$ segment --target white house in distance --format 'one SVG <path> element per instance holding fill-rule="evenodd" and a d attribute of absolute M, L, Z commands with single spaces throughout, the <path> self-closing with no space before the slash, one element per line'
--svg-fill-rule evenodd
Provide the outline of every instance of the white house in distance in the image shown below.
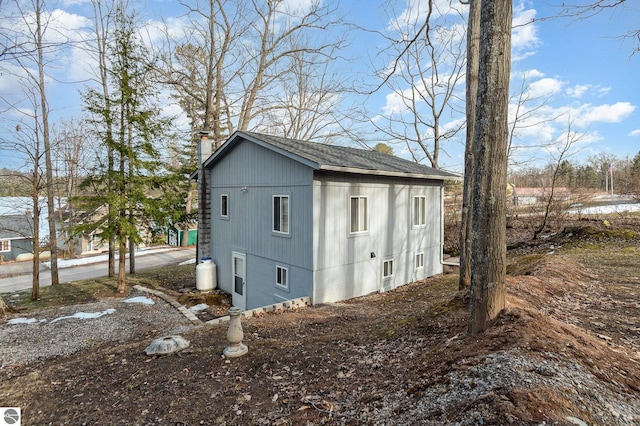
<path fill-rule="evenodd" d="M 339 301 L 379 291 L 387 291 L 404 284 L 442 273 L 443 217 L 443 185 L 445 180 L 460 178 L 456 175 L 375 151 L 320 144 L 249 132 L 236 132 L 203 163 L 210 192 L 211 225 L 209 230 L 211 237 L 210 256 L 217 266 L 218 287 L 232 295 L 234 307 L 250 309 L 308 295 L 314 304 Z"/>

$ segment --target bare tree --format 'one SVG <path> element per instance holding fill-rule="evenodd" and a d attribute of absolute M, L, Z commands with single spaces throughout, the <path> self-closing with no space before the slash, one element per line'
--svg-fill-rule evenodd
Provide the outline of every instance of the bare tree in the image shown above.
<path fill-rule="evenodd" d="M 11 94 L 1 97 L 6 110 L 13 111 L 16 115 L 25 117 L 26 121 L 16 125 L 16 138 L 12 143 L 23 148 L 19 152 L 26 156 L 32 176 L 32 189 L 34 224 L 34 281 L 32 297 L 39 298 L 39 252 L 40 238 L 38 234 L 40 190 L 46 192 L 48 201 L 47 205 L 49 228 L 48 242 L 51 254 L 51 278 L 53 286 L 59 282 L 57 264 L 57 234 L 55 222 L 55 204 L 53 200 L 54 186 L 52 158 L 52 147 L 49 122 L 50 109 L 47 97 L 47 78 L 45 65 L 53 61 L 53 57 L 67 42 L 52 42 L 47 39 L 47 32 L 53 31 L 50 27 L 52 15 L 46 8 L 42 0 L 33 0 L 28 8 L 24 8 L 26 4 L 15 1 L 14 6 L 17 15 L 12 17 L 19 23 L 10 28 L 12 35 L 2 36 L 3 52 L 3 59 L 12 66 L 12 74 L 21 84 L 23 96 L 21 99 L 11 99 Z M 40 156 L 44 156 L 44 183 L 42 177 Z M 21 126 L 31 131 L 20 132 Z"/>
<path fill-rule="evenodd" d="M 190 120 L 190 132 L 183 147 L 174 147 L 174 152 L 180 152 L 186 167 L 195 167 L 200 159 L 202 150 L 206 153 L 211 153 L 211 143 L 216 148 L 220 146 L 228 132 L 233 131 L 234 126 L 228 98 L 230 80 L 236 75 L 238 59 L 231 53 L 237 49 L 235 44 L 240 34 L 244 33 L 246 29 L 241 17 L 245 14 L 243 3 L 230 0 L 209 0 L 193 4 L 182 2 L 190 18 L 191 31 L 177 41 L 167 32 L 165 51 L 161 56 L 163 66 L 159 69 L 160 79 L 174 90 L 176 100 Z M 190 218 L 192 205 L 196 192 L 198 201 L 198 224 L 199 228 L 197 258 L 209 256 L 210 236 L 208 230 L 211 226 L 208 212 L 209 196 L 206 174 L 198 164 L 197 188 L 192 188 L 189 183 L 186 189 L 185 216 Z M 183 224 L 183 245 L 187 242 L 190 221 L 185 220 Z M 195 137 L 201 131 L 206 132 L 207 138 L 197 141 Z M 197 144 L 206 144 L 210 146 L 202 146 Z M 212 141 L 208 139 L 210 134 Z"/>
<path fill-rule="evenodd" d="M 344 41 L 342 37 L 324 40 L 321 37 L 340 24 L 339 18 L 334 18 L 337 7 L 314 0 L 307 5 L 297 5 L 281 0 L 275 0 L 264 2 L 252 0 L 252 13 L 248 16 L 249 22 L 247 35 L 249 39 L 240 46 L 244 49 L 239 56 L 245 59 L 239 64 L 238 75 L 242 85 L 236 101 L 240 104 L 237 125 L 238 130 L 247 130 L 260 124 L 260 119 L 266 112 L 279 107 L 271 101 L 278 98 L 283 77 L 291 72 L 287 64 L 290 58 L 305 53 L 307 59 L 332 58 L 335 51 L 340 49 Z"/>
<path fill-rule="evenodd" d="M 640 200 L 640 151 L 632 158 L 630 165 L 630 191 L 634 196 L 636 200 Z"/>
<path fill-rule="evenodd" d="M 32 300 L 40 300 L 40 253 L 41 237 L 39 231 L 39 225 L 42 207 L 40 195 L 45 188 L 45 176 L 42 169 L 43 153 L 41 134 L 39 128 L 40 120 L 39 103 L 37 90 L 30 86 L 23 86 L 25 97 L 31 100 L 32 109 L 22 108 L 23 114 L 19 120 L 15 122 L 13 131 L 9 138 L 5 135 L 0 141 L 1 144 L 21 154 L 24 161 L 22 168 L 25 172 L 18 175 L 28 182 L 30 203 L 29 207 L 24 209 L 30 211 L 33 224 L 31 238 L 33 247 L 32 270 L 32 289 L 31 296 Z"/>
<path fill-rule="evenodd" d="M 554 205 L 556 188 L 557 184 L 562 176 L 562 165 L 570 155 L 574 154 L 573 147 L 577 143 L 584 137 L 584 134 L 579 134 L 572 130 L 572 122 L 569 117 L 566 132 L 563 139 L 557 147 L 557 152 L 549 149 L 553 162 L 551 181 L 549 186 L 551 191 L 546 198 L 542 220 L 538 227 L 534 228 L 533 239 L 536 239 L 541 232 L 545 229 L 549 220 L 552 206 Z"/>
<path fill-rule="evenodd" d="M 472 215 L 472 271 L 470 293 L 470 312 L 468 332 L 474 334 L 483 331 L 505 306 L 506 250 L 506 193 L 508 126 L 508 112 L 511 44 L 512 0 L 482 0 L 481 6 L 478 85 L 474 139 L 474 169 Z"/>
<path fill-rule="evenodd" d="M 509 124 L 508 151 L 509 166 L 523 167 L 526 163 L 531 163 L 537 159 L 535 155 L 526 155 L 525 161 L 518 155 L 518 151 L 528 150 L 530 153 L 534 151 L 538 152 L 546 150 L 550 146 L 556 146 L 555 142 L 544 142 L 536 145 L 528 144 L 523 144 L 520 140 L 522 130 L 537 128 L 561 118 L 562 114 L 559 113 L 553 116 L 546 116 L 540 113 L 548 107 L 554 94 L 537 94 L 533 93 L 532 86 L 535 81 L 526 74 L 528 73 L 523 73 L 518 89 L 512 93 L 512 98 L 510 103 L 511 117 Z"/>
<path fill-rule="evenodd" d="M 231 53 L 238 49 L 237 42 L 241 34 L 246 33 L 246 24 L 242 19 L 246 13 L 243 2 L 238 2 L 231 0 L 208 0 L 194 3 L 181 2 L 190 19 L 189 32 L 178 37 L 166 30 L 166 43 L 162 56 L 162 65 L 159 71 L 161 81 L 174 89 L 174 97 L 190 119 L 192 134 L 189 142 L 195 149 L 195 139 L 191 137 L 201 129 L 208 131 L 216 147 L 220 145 L 228 132 L 233 132 L 234 126 L 227 98 L 230 82 L 236 75 L 240 59 Z"/>
<path fill-rule="evenodd" d="M 567 3 L 563 2 L 560 6 L 561 10 L 559 16 L 562 17 L 569 17 L 575 19 L 587 19 L 601 13 L 615 10 L 619 10 L 637 12 L 637 5 L 634 1 L 620 0 L 592 0 L 583 4 Z M 620 36 L 624 39 L 632 39 L 636 41 L 636 45 L 632 52 L 632 55 L 640 52 L 640 28 L 633 28 Z"/>
<path fill-rule="evenodd" d="M 296 4 L 282 0 L 244 2 L 237 0 L 210 0 L 199 3 L 183 3 L 189 16 L 192 30 L 182 38 L 167 37 L 162 78 L 174 88 L 178 102 L 190 119 L 191 131 L 188 143 L 193 144 L 193 137 L 200 131 L 206 132 L 206 138 L 200 138 L 200 151 L 208 155 L 211 141 L 216 149 L 234 129 L 245 130 L 258 128 L 274 117 L 284 118 L 292 122 L 285 131 L 290 131 L 298 126 L 297 134 L 302 135 L 309 130 L 325 130 L 324 121 L 314 118 L 314 126 L 307 121 L 322 109 L 325 102 L 318 102 L 315 112 L 306 104 L 290 104 L 295 86 L 297 71 L 301 69 L 306 72 L 316 65 L 321 67 L 333 58 L 334 53 L 342 45 L 342 38 L 323 40 L 322 36 L 329 34 L 329 30 L 341 21 L 333 18 L 335 8 L 317 0 L 307 4 Z M 208 183 L 201 167 L 198 172 L 198 258 L 209 255 Z M 324 78 L 319 86 L 331 97 L 332 89 Z M 317 92 L 306 93 L 304 100 L 314 99 L 325 101 L 329 98 L 317 99 Z M 185 193 L 188 203 L 193 197 L 193 192 Z"/>
<path fill-rule="evenodd" d="M 39 98 L 41 113 L 41 120 L 42 138 L 44 147 L 45 161 L 46 187 L 48 220 L 49 238 L 49 247 L 51 255 L 51 285 L 59 285 L 57 235 L 55 219 L 54 186 L 52 158 L 52 147 L 49 122 L 49 105 L 47 101 L 44 66 L 45 62 L 44 53 L 45 46 L 44 35 L 46 28 L 46 22 L 43 22 L 45 12 L 43 0 L 34 0 L 34 4 L 36 25 L 34 29 L 35 45 L 37 52 L 37 57 L 36 61 L 38 70 L 36 82 L 39 94 Z"/>
<path fill-rule="evenodd" d="M 455 139 L 464 126 L 462 115 L 462 95 L 460 86 L 465 74 L 465 61 L 464 24 L 461 12 L 453 8 L 440 10 L 436 1 L 428 0 L 426 16 L 417 12 L 415 20 L 407 25 L 396 23 L 397 33 L 386 37 L 391 43 L 396 67 L 395 72 L 385 74 L 384 84 L 391 90 L 391 96 L 394 100 L 394 106 L 390 108 L 372 122 L 377 131 L 385 135 L 390 142 L 405 145 L 415 162 L 420 162 L 427 159 L 432 167 L 439 168 L 439 157 L 447 142 Z M 394 18 L 392 22 L 398 22 L 398 18 Z M 409 33 L 417 35 L 411 38 Z"/>
<path fill-rule="evenodd" d="M 333 138 L 343 134 L 340 123 L 344 118 L 341 113 L 342 94 L 348 90 L 343 82 L 339 80 L 336 73 L 331 71 L 334 61 L 331 57 L 299 51 L 287 58 L 289 72 L 283 76 L 281 83 L 282 88 L 273 105 L 265 111 L 264 117 L 260 121 L 260 130 L 269 133 L 274 133 L 288 138 L 312 141 L 317 139 L 327 144 Z"/>
<path fill-rule="evenodd" d="M 36 96 L 38 115 L 32 117 L 38 120 L 34 128 L 37 133 L 35 137 L 43 143 L 43 150 L 45 166 L 46 185 L 42 188 L 46 193 L 48 201 L 47 205 L 49 230 L 48 238 L 51 255 L 51 281 L 53 286 L 59 284 L 57 258 L 57 236 L 54 211 L 56 206 L 53 201 L 54 183 L 51 157 L 52 153 L 49 120 L 50 111 L 47 99 L 47 88 L 45 68 L 45 63 L 50 62 L 50 57 L 66 43 L 47 41 L 45 34 L 49 28 L 51 13 L 47 11 L 43 0 L 33 0 L 27 9 L 22 8 L 26 5 L 20 2 L 15 2 L 15 7 L 19 14 L 21 33 L 16 34 L 12 46 L 5 46 L 4 51 L 8 60 L 17 66 L 21 73 L 20 77 L 21 83 L 29 87 L 30 94 Z M 20 104 L 13 104 L 11 108 L 21 112 Z M 3 44 L 12 42 L 8 37 L 3 40 Z"/>
<path fill-rule="evenodd" d="M 114 135 L 113 126 L 115 119 L 112 110 L 108 74 L 108 45 L 113 42 L 110 26 L 112 22 L 115 5 L 113 1 L 105 3 L 98 0 L 92 0 L 94 15 L 94 25 L 95 39 L 87 46 L 94 54 L 98 62 L 97 73 L 94 77 L 100 86 L 104 101 L 104 130 L 103 139 L 107 153 L 107 174 L 112 175 L 115 171 Z M 113 205 L 108 205 L 107 209 L 108 245 L 108 277 L 115 277 L 115 261 L 116 241 L 115 234 L 112 229 L 116 220 L 116 213 Z M 114 181 L 108 176 L 107 185 L 107 191 L 112 193 L 114 186 Z"/>
<path fill-rule="evenodd" d="M 56 149 L 54 153 L 54 167 L 58 181 L 56 187 L 56 204 L 60 229 L 59 235 L 64 236 L 68 255 L 72 256 L 76 255 L 76 239 L 68 236 L 68 225 L 74 224 L 76 213 L 74 198 L 78 196 L 78 191 L 82 178 L 88 174 L 89 170 L 96 166 L 95 161 L 91 155 L 91 138 L 87 138 L 87 131 L 80 122 L 71 119 L 62 121 L 52 128 L 52 137 Z"/>

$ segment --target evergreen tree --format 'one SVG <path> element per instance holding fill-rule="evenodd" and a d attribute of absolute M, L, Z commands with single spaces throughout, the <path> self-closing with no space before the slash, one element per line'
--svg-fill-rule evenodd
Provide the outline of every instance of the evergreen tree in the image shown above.
<path fill-rule="evenodd" d="M 153 143 L 169 125 L 160 116 L 160 109 L 156 102 L 157 94 L 150 76 L 154 67 L 148 51 L 136 34 L 135 14 L 126 10 L 122 2 L 115 9 L 113 42 L 109 46 L 111 61 L 108 67 L 109 97 L 90 88 L 85 95 L 85 105 L 96 135 L 101 139 L 108 158 L 106 166 L 100 167 L 81 184 L 86 193 L 77 200 L 86 212 L 93 212 L 93 219 L 75 227 L 76 233 L 89 231 L 96 232 L 103 240 L 116 239 L 119 254 L 118 281 L 118 292 L 125 292 L 125 254 L 129 243 L 131 271 L 134 272 L 135 246 L 143 240 L 143 235 L 152 227 L 152 218 L 158 215 L 155 197 L 162 198 L 158 177 L 163 175 L 159 151 Z M 104 213 L 104 208 L 112 214 Z"/>

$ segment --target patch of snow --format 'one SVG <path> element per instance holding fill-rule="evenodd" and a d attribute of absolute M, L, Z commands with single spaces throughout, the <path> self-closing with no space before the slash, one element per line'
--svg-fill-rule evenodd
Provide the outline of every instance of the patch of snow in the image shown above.
<path fill-rule="evenodd" d="M 51 321 L 51 324 L 61 320 L 70 319 L 93 319 L 101 317 L 116 312 L 116 309 L 110 308 L 104 311 L 100 312 L 87 313 L 83 312 L 79 312 L 74 314 L 70 316 L 65 316 L 57 318 Z"/>
<path fill-rule="evenodd" d="M 58 268 L 67 268 L 75 266 L 104 262 L 108 261 L 108 254 L 101 255 L 89 256 L 76 259 L 58 259 Z M 174 250 L 174 247 L 164 247 L 160 248 L 140 248 L 136 249 L 136 254 L 139 255 L 157 253 Z M 50 269 L 51 265 L 50 261 L 42 262 L 42 265 Z M 115 257 L 116 262 L 118 258 L 118 254 L 117 253 Z M 126 258 L 128 258 L 130 254 L 126 254 Z"/>
<path fill-rule="evenodd" d="M 34 318 L 26 318 L 23 317 L 19 318 L 14 318 L 10 320 L 7 321 L 7 324 L 32 324 L 37 322 L 38 321 Z"/>
<path fill-rule="evenodd" d="M 139 303 L 148 305 L 152 305 L 156 303 L 151 299 L 145 296 L 136 296 L 138 297 L 134 297 L 127 299 L 123 300 L 124 303 Z"/>
<path fill-rule="evenodd" d="M 585 215 L 596 214 L 608 214 L 615 213 L 636 212 L 640 212 L 640 203 L 635 203 L 633 204 L 621 204 L 598 206 L 585 208 L 572 210 L 569 211 L 570 214 L 581 214 Z"/>
<path fill-rule="evenodd" d="M 201 303 L 203 304 L 198 304 L 189 308 L 189 311 L 194 312 L 205 310 L 208 306 L 207 304 Z"/>

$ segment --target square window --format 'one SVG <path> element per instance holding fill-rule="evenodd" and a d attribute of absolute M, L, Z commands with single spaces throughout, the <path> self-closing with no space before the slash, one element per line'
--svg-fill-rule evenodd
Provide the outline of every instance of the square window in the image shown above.
<path fill-rule="evenodd" d="M 424 226 L 426 223 L 426 196 L 414 196 L 413 199 L 413 226 Z"/>
<path fill-rule="evenodd" d="M 422 252 L 418 253 L 417 253 L 415 257 L 415 268 L 418 269 L 423 268 L 424 266 L 424 253 Z"/>
<path fill-rule="evenodd" d="M 220 199 L 220 216 L 224 218 L 228 218 L 229 214 L 229 195 L 227 194 L 221 194 Z"/>
<path fill-rule="evenodd" d="M 273 231 L 285 234 L 289 234 L 289 196 L 279 196 L 273 196 Z"/>
<path fill-rule="evenodd" d="M 280 266 L 276 266 L 276 285 L 277 285 L 286 289 L 288 289 L 288 269 L 284 267 Z"/>
<path fill-rule="evenodd" d="M 393 260 L 388 260 L 383 262 L 383 278 L 388 278 L 392 276 L 393 276 Z"/>
<path fill-rule="evenodd" d="M 1 240 L 0 243 L 0 252 L 7 252 L 11 251 L 11 247 L 10 240 Z"/>
<path fill-rule="evenodd" d="M 357 196 L 351 196 L 350 199 L 350 233 L 357 233 L 366 232 L 368 229 L 368 201 L 367 197 Z"/>

